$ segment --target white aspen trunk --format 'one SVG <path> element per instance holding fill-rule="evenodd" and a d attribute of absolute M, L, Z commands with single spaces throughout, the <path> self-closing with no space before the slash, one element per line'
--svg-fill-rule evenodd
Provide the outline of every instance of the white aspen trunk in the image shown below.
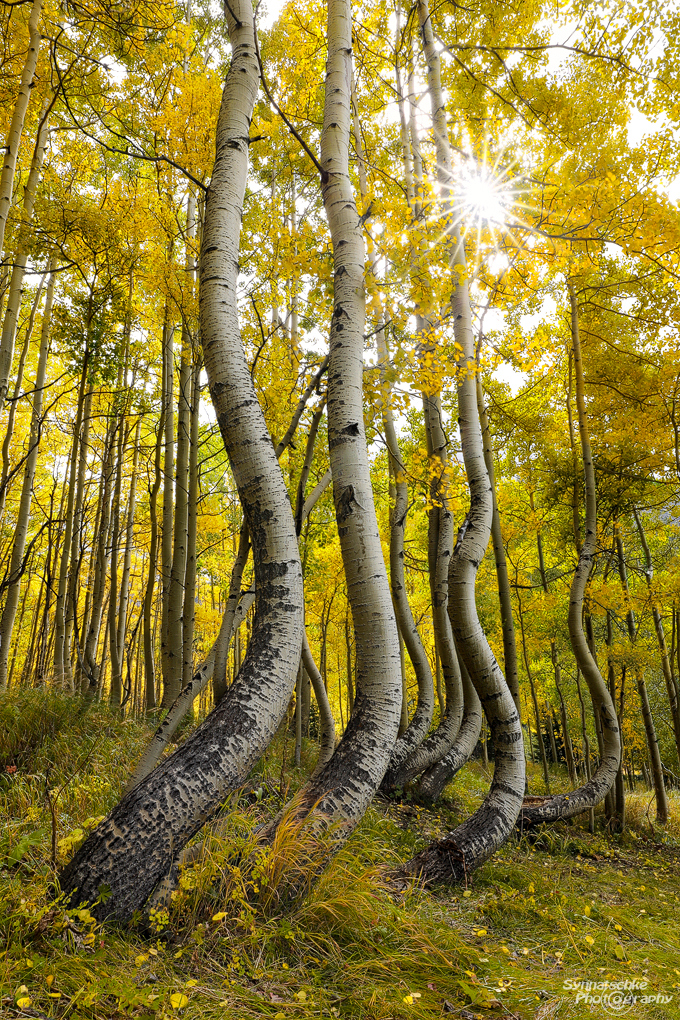
<path fill-rule="evenodd" d="M 94 559 L 91 610 L 85 633 L 83 656 L 85 672 L 81 691 L 92 697 L 100 686 L 100 667 L 97 661 L 100 634 L 106 596 L 106 581 L 109 558 L 109 533 L 111 520 L 112 500 L 111 485 L 113 474 L 114 451 L 116 447 L 116 433 L 121 424 L 118 420 L 114 411 L 107 432 L 102 469 L 100 493 L 100 518 L 93 551 Z"/>
<path fill-rule="evenodd" d="M 532 825 L 572 817 L 586 810 L 591 810 L 603 800 L 614 784 L 621 759 L 621 746 L 617 716 L 609 692 L 589 647 L 583 627 L 583 602 L 597 546 L 597 512 L 595 475 L 587 423 L 578 318 L 578 306 L 573 283 L 569 281 L 573 357 L 575 374 L 578 423 L 582 450 L 586 497 L 585 532 L 571 588 L 568 621 L 570 638 L 576 662 L 588 685 L 597 722 L 599 718 L 603 744 L 601 760 L 594 774 L 590 776 L 589 754 L 584 718 L 583 723 L 587 776 L 587 782 L 578 789 L 566 794 L 557 795 L 538 804 L 526 804 L 522 810 L 522 825 Z"/>
<path fill-rule="evenodd" d="M 503 640 L 504 670 L 506 680 L 521 719 L 519 691 L 519 678 L 517 662 L 517 653 L 510 587 L 496 494 L 495 475 L 489 425 L 481 379 L 478 374 L 477 379 L 477 400 L 484 447 L 484 455 L 492 493 L 493 513 L 491 533 L 496 570 Z"/>
<path fill-rule="evenodd" d="M 381 788 L 388 791 L 404 784 L 400 779 L 401 767 L 423 740 L 431 725 L 434 709 L 434 684 L 427 654 L 420 638 L 409 603 L 405 584 L 404 565 L 404 535 L 408 505 L 408 486 L 406 480 L 406 469 L 401 457 L 387 390 L 384 395 L 383 424 L 388 451 L 395 480 L 395 499 L 390 511 L 390 584 L 394 607 L 399 629 L 416 675 L 418 694 L 416 710 L 412 719 L 396 742 Z M 384 367 L 387 362 L 387 349 L 383 337 L 378 333 L 379 354 Z"/>
<path fill-rule="evenodd" d="M 15 528 L 9 572 L 10 582 L 0 623 L 0 690 L 6 689 L 8 658 L 12 632 L 19 600 L 21 571 L 29 525 L 33 483 L 37 464 L 42 420 L 42 407 L 48 357 L 50 325 L 54 291 L 54 273 L 51 272 L 46 294 L 38 362 L 35 380 L 28 455 L 24 468 L 24 474 L 17 521 Z"/>
<path fill-rule="evenodd" d="M 29 17 L 28 26 L 29 34 L 28 49 L 18 93 L 4 149 L 2 172 L 0 176 L 0 261 L 4 254 L 4 239 L 7 221 L 12 203 L 13 186 L 17 159 L 22 136 L 25 117 L 28 107 L 36 69 L 41 38 L 39 24 L 42 8 L 42 0 L 34 0 Z M 0 390 L 0 410 L 6 396 L 7 390 L 5 381 L 5 388 Z"/>
<path fill-rule="evenodd" d="M 157 505 L 161 482 L 161 458 L 165 425 L 165 408 L 162 396 L 160 413 L 154 453 L 154 479 L 149 491 L 150 540 L 149 549 L 149 565 L 144 597 L 143 630 L 145 686 L 145 710 L 148 714 L 156 709 L 156 672 L 154 658 L 154 631 L 152 617 L 153 598 L 156 581 L 158 545 L 158 532 Z"/>
<path fill-rule="evenodd" d="M 427 66 L 439 183 L 444 193 L 444 210 L 447 215 L 453 290 L 449 309 L 459 354 L 456 366 L 461 443 L 472 504 L 458 537 L 449 572 L 449 614 L 457 648 L 482 703 L 491 731 L 494 749 L 494 775 L 490 791 L 479 809 L 452 833 L 426 848 L 404 867 L 407 872 L 420 875 L 425 882 L 460 881 L 484 861 L 507 839 L 519 814 L 525 785 L 525 767 L 521 724 L 514 702 L 479 622 L 475 602 L 475 578 L 490 538 L 493 508 L 477 407 L 475 356 L 460 209 L 452 202 L 453 172 L 444 101 L 441 86 L 439 56 L 434 45 L 434 37 L 427 0 L 418 0 L 418 12 Z"/>
<path fill-rule="evenodd" d="M 28 228 L 32 220 L 36 196 L 48 134 L 48 109 L 46 105 L 43 111 L 23 199 L 22 219 L 17 242 L 17 250 L 14 258 L 8 293 L 8 299 L 0 337 L 0 411 L 4 404 L 8 390 L 14 351 L 14 346 L 24 278 L 28 255 L 27 250 L 29 242 Z"/>
<path fill-rule="evenodd" d="M 447 504 L 448 474 L 447 438 L 443 427 L 440 391 L 421 392 L 429 468 L 432 473 L 430 492 L 433 505 L 428 514 L 428 564 L 436 658 L 444 678 L 446 703 L 435 732 L 419 744 L 403 762 L 394 780 L 394 786 L 402 786 L 435 763 L 452 750 L 462 724 L 466 694 L 471 706 L 474 700 L 469 681 L 467 693 L 463 688 L 459 663 L 448 613 L 448 574 L 453 544 L 454 522 Z M 414 104 L 411 97 L 413 86 L 413 72 L 409 72 L 409 114 L 408 125 L 397 62 L 396 71 L 401 128 L 402 158 L 408 201 L 415 223 L 421 218 L 423 174 L 419 137 Z M 421 372 L 426 373 L 425 354 L 433 348 L 425 342 L 426 322 L 417 310 L 416 321 Z M 460 754 L 468 744 L 469 725 L 463 736 Z M 418 253 L 414 249 L 411 265 L 416 266 Z"/>
<path fill-rule="evenodd" d="M 216 704 L 220 701 L 227 689 L 227 663 L 228 647 L 231 631 L 231 622 L 240 597 L 241 582 L 250 549 L 250 538 L 247 525 L 244 521 L 239 534 L 239 543 L 235 560 L 233 565 L 224 617 L 215 650 L 215 663 L 213 673 L 213 695 Z M 293 438 L 302 415 L 313 392 L 318 388 L 320 381 L 328 366 L 328 355 L 326 357 L 301 396 L 288 428 L 282 439 L 276 444 L 275 455 L 278 460 Z M 303 521 L 317 499 L 330 480 L 330 472 L 328 479 L 308 508 L 306 502 L 303 508 Z"/>
<path fill-rule="evenodd" d="M 311 681 L 320 715 L 320 743 L 319 756 L 311 778 L 313 778 L 321 772 L 334 753 L 335 747 L 335 724 L 327 693 L 319 670 L 314 661 L 306 634 L 303 634 L 302 659 L 303 664 Z"/>
<path fill-rule="evenodd" d="M 232 568 L 229 589 L 220 632 L 215 644 L 215 648 L 213 676 L 213 693 L 215 704 L 219 703 L 226 693 L 228 687 L 227 680 L 227 663 L 229 646 L 234 618 L 241 595 L 241 587 L 243 572 L 247 562 L 250 550 L 250 540 L 247 526 L 245 521 L 241 527 L 239 535 L 239 542 L 235 559 Z"/>
<path fill-rule="evenodd" d="M 303 632 L 303 596 L 301 564 L 288 494 L 252 383 L 240 338 L 236 298 L 240 228 L 248 162 L 249 129 L 258 86 L 258 66 L 254 41 L 252 9 L 249 0 L 234 0 L 224 7 L 233 50 L 217 125 L 215 166 L 207 197 L 201 249 L 200 325 L 205 361 L 213 402 L 252 540 L 257 594 L 252 637 L 238 678 L 217 707 L 181 747 L 126 796 L 88 838 L 61 875 L 61 885 L 71 902 L 95 902 L 103 882 L 111 889 L 111 898 L 93 908 L 97 915 L 126 919 L 142 906 L 182 852 L 185 845 L 219 807 L 228 792 L 241 784 L 271 739 L 285 714 L 300 658 Z"/>
<path fill-rule="evenodd" d="M 363 340 L 365 316 L 364 275 L 364 246 L 350 179 L 348 161 L 351 124 L 352 52 L 351 10 L 349 0 L 328 0 L 328 50 L 323 131 L 321 141 L 322 192 L 334 250 L 334 305 L 331 326 L 328 378 L 328 435 L 336 514 L 350 606 L 352 610 L 357 655 L 356 686 L 353 714 L 332 759 L 301 792 L 298 810 L 304 812 L 316 805 L 315 818 L 343 819 L 343 837 L 360 820 L 386 770 L 399 727 L 402 691 L 398 638 L 374 506 L 363 416 Z"/>
<path fill-rule="evenodd" d="M 391 388 L 385 379 L 389 359 L 383 324 L 382 306 L 378 312 L 379 327 L 376 334 L 377 351 L 383 379 L 382 418 L 389 458 L 395 481 L 395 500 L 390 512 L 390 588 L 397 625 L 415 672 L 418 692 L 417 706 L 412 721 L 408 722 L 408 711 L 403 712 L 403 672 L 400 652 L 400 671 L 402 675 L 402 715 L 406 715 L 406 726 L 402 728 L 400 718 L 400 731 L 383 780 L 383 789 L 390 790 L 396 785 L 395 778 L 400 765 L 422 741 L 431 725 L 434 708 L 434 685 L 429 662 L 412 614 L 405 585 L 404 564 L 404 534 L 408 509 L 408 488 L 405 468 L 399 447 L 390 401 Z M 364 206 L 368 206 L 369 198 L 356 96 L 353 88 L 352 96 L 353 128 L 356 152 L 358 157 L 361 192 Z M 377 282 L 378 268 L 374 249 L 371 242 L 369 249 L 370 270 Z"/>
<path fill-rule="evenodd" d="M 125 440 L 124 410 L 120 412 L 119 418 L 114 489 L 111 513 L 111 539 L 109 579 L 108 631 L 111 666 L 111 675 L 109 693 L 110 703 L 116 707 L 120 706 L 122 696 L 123 670 L 123 658 L 118 653 L 117 606 L 119 596 L 118 573 L 118 550 L 120 538 L 120 511 Z"/>

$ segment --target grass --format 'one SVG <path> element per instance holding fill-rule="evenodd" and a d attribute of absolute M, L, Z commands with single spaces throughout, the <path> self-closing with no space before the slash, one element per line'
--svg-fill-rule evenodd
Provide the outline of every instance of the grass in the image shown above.
<path fill-rule="evenodd" d="M 466 766 L 435 813 L 411 803 L 377 802 L 315 884 L 304 882 L 319 848 L 306 831 L 288 822 L 280 827 L 278 844 L 265 852 L 253 832 L 304 779 L 314 760 L 314 744 L 306 743 L 301 770 L 281 765 L 282 739 L 271 748 L 246 791 L 229 798 L 225 832 L 207 841 L 199 864 L 186 871 L 169 912 L 156 917 L 154 934 L 94 923 L 87 910 L 68 910 L 51 898 L 53 835 L 57 864 L 64 863 L 87 829 L 113 804 L 150 732 L 143 724 L 124 723 L 98 705 L 80 713 L 69 700 L 33 695 L 34 725 L 24 727 L 21 746 L 0 779 L 0 1015 L 83 1020 L 243 1019 L 328 1017 L 415 1020 L 449 1015 L 462 1018 L 607 1018 L 619 1012 L 610 1004 L 585 1000 L 583 982 L 629 982 L 638 998 L 629 1015 L 660 1020 L 680 1017 L 680 935 L 677 924 L 680 866 L 680 800 L 670 797 L 671 820 L 664 833 L 654 826 L 647 792 L 628 797 L 629 832 L 620 837 L 589 833 L 579 825 L 558 825 L 512 841 L 474 875 L 468 888 L 428 890 L 394 888 L 388 871 L 476 808 L 489 782 L 479 763 Z M 281 897 L 283 874 L 297 895 Z M 0 702 L 0 721 L 12 715 Z M 641 1001 L 659 995 L 671 1001 Z"/>

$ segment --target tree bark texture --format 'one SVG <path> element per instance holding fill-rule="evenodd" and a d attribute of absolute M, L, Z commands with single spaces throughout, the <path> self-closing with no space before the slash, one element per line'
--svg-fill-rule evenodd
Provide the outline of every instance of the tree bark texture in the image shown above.
<path fill-rule="evenodd" d="M 486 466 L 477 404 L 475 356 L 460 209 L 452 202 L 453 172 L 439 62 L 427 0 L 418 0 L 418 13 L 428 73 L 428 89 L 431 103 L 438 177 L 444 196 L 453 287 L 449 311 L 458 348 L 457 371 L 458 408 L 462 450 L 471 498 L 471 507 L 458 535 L 449 570 L 449 614 L 458 652 L 469 673 L 488 719 L 494 750 L 494 775 L 489 793 L 478 810 L 452 833 L 427 847 L 404 867 L 427 882 L 462 880 L 508 838 L 520 810 L 525 784 L 525 768 L 521 723 L 514 701 L 481 627 L 475 605 L 475 578 L 489 541 L 493 512 L 493 499 Z"/>
<path fill-rule="evenodd" d="M 18 94 L 13 111 L 5 146 L 0 181 L 0 261 L 4 254 L 4 239 L 7 222 L 12 202 L 13 186 L 17 159 L 22 137 L 24 123 L 35 75 L 41 39 L 39 24 L 42 8 L 42 0 L 34 0 L 29 17 L 28 26 L 29 37 L 27 54 L 23 70 Z M 7 378 L 5 374 L 4 388 L 0 387 L 0 410 L 7 394 Z"/>
<path fill-rule="evenodd" d="M 351 123 L 352 55 L 352 26 L 349 0 L 328 0 L 328 51 L 323 129 L 321 143 L 322 190 L 334 251 L 334 296 L 328 372 L 328 435 L 335 508 L 356 644 L 356 682 L 353 714 L 332 759 L 303 790 L 300 804 L 303 811 L 316 805 L 315 817 L 343 820 L 342 835 L 347 834 L 362 816 L 383 777 L 397 735 L 401 703 L 401 676 L 397 630 L 375 512 L 363 415 L 363 340 L 365 315 L 363 238 L 350 181 L 348 164 Z"/>
<path fill-rule="evenodd" d="M 286 488 L 253 386 L 240 338 L 236 300 L 241 214 L 247 174 L 249 131 L 258 84 L 258 68 L 254 40 L 252 10 L 249 0 L 239 0 L 224 6 L 233 51 L 218 118 L 215 166 L 207 196 L 200 265 L 200 326 L 206 367 L 212 398 L 253 544 L 257 597 L 252 636 L 237 682 L 193 735 L 116 806 L 104 822 L 91 834 L 62 874 L 61 885 L 72 901 L 94 902 L 103 883 L 111 889 L 110 899 L 94 908 L 97 915 L 126 919 L 145 902 L 187 842 L 214 813 L 228 792 L 243 781 L 279 726 L 289 701 L 300 657 L 303 631 L 302 574 L 294 523 Z"/>

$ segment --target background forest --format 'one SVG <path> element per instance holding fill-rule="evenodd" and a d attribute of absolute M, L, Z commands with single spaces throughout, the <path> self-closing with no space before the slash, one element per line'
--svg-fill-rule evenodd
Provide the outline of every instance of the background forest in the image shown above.
<path fill-rule="evenodd" d="M 470 544 L 478 501 L 467 443 L 471 406 L 489 502 L 489 531 L 467 587 L 517 724 L 529 770 L 513 772 L 520 800 L 496 846 L 506 839 L 522 806 L 525 827 L 579 813 L 579 828 L 539 829 L 538 848 L 554 856 L 564 889 L 536 908 L 533 852 L 524 834 L 503 850 L 495 873 L 518 912 L 512 924 L 548 933 L 582 883 L 560 854 L 609 862 L 624 885 L 643 859 L 625 856 L 644 833 L 674 875 L 680 777 L 680 340 L 678 11 L 663 5 L 567 3 L 366 5 L 351 9 L 351 71 L 345 70 L 349 191 L 336 204 L 352 210 L 365 312 L 358 384 L 338 383 L 338 325 L 344 237 L 333 217 L 327 163 L 335 13 L 316 3 L 256 11 L 259 87 L 244 146 L 249 159 L 238 239 L 231 254 L 242 352 L 292 506 L 304 588 L 304 637 L 273 732 L 215 805 L 254 772 L 247 794 L 231 799 L 219 843 L 202 842 L 203 862 L 152 908 L 151 931 L 180 945 L 172 964 L 165 943 L 101 942 L 102 960 L 134 958 L 131 982 L 117 990 L 73 970 L 57 992 L 49 950 L 30 946 L 59 932 L 76 957 L 95 948 L 103 911 L 47 906 L 47 882 L 124 793 L 144 784 L 161 755 L 228 699 L 245 658 L 260 649 L 256 599 L 264 604 L 258 526 L 224 447 L 238 413 L 225 411 L 198 293 L 207 280 L 218 113 L 245 6 L 209 3 L 25 2 L 1 4 L 0 132 L 6 141 L 0 188 L 0 769 L 8 832 L 0 841 L 6 888 L 7 1008 L 29 1015 L 135 1016 L 194 1007 L 169 969 L 151 993 L 140 976 L 192 957 L 185 981 L 220 957 L 219 978 L 245 1016 L 310 1016 L 313 996 L 324 1015 L 434 1015 L 424 1000 L 441 986 L 435 1011 L 506 1007 L 507 966 L 532 953 L 501 911 L 497 944 L 484 946 L 494 873 L 484 869 L 470 905 L 467 866 L 437 864 L 441 834 L 477 810 L 494 768 L 500 786 L 502 720 L 481 691 L 455 622 L 453 558 Z M 339 487 L 336 404 L 364 401 L 360 436 L 390 587 L 386 603 L 401 698 L 399 728 L 353 805 L 330 777 L 356 750 L 366 708 L 383 697 L 365 650 L 383 641 L 348 567 L 348 531 L 365 510 L 360 483 Z M 587 922 L 550 948 L 551 974 L 561 974 L 567 954 L 662 971 L 671 939 L 670 914 L 652 934 L 613 913 L 598 947 Z M 383 794 L 310 897 L 299 900 L 314 853 L 311 837 L 274 813 L 297 791 L 306 812 L 321 808 L 354 828 L 379 786 Z M 444 936 L 425 895 L 409 887 L 392 907 L 377 868 L 411 858 L 407 869 L 464 882 L 455 911 L 470 930 Z M 385 933 L 385 966 L 408 974 L 393 1002 L 368 965 L 356 1004 L 337 982 L 351 955 L 349 932 L 373 924 Z M 333 973 L 250 1002 L 272 967 L 280 980 L 295 942 L 295 971 L 333 959 Z M 518 991 L 510 1016 L 557 1016 L 560 998 L 537 987 Z M 268 801 L 271 850 L 262 858 L 254 830 Z M 285 871 L 296 890 L 294 914 L 272 891 Z M 469 295 L 469 350 L 457 333 L 461 293 Z M 24 975 L 37 966 L 44 975 L 38 1012 Z M 447 966 L 420 987 L 433 944 Z M 493 995 L 466 952 L 495 966 Z M 66 889 L 90 853 L 88 841 L 63 875 Z M 22 867 L 37 884 L 28 898 L 19 896 Z M 220 943 L 216 927 L 227 919 L 235 931 Z M 462 767 L 453 804 L 447 784 Z M 127 920 L 146 896 L 118 911 Z"/>

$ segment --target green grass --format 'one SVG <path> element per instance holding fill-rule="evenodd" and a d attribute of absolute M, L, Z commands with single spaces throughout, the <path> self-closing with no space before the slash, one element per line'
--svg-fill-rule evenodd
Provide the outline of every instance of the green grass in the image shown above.
<path fill-rule="evenodd" d="M 93 922 L 87 911 L 68 910 L 51 899 L 52 813 L 44 791 L 51 791 L 58 863 L 63 863 L 89 826 L 114 803 L 150 731 L 141 724 L 124 723 L 100 706 L 81 713 L 74 702 L 33 696 L 34 724 L 22 730 L 23 757 L 14 757 L 0 780 L 0 1016 L 26 1016 L 88 1020 L 133 1017 L 137 1020 L 339 1017 L 414 1020 L 436 1017 L 605 1018 L 618 1013 L 606 1004 L 577 1001 L 577 982 L 647 982 L 636 994 L 672 996 L 670 1003 L 637 1001 L 628 1015 L 646 1018 L 680 1018 L 680 932 L 677 918 L 680 868 L 680 801 L 671 796 L 671 820 L 665 833 L 654 827 L 648 792 L 629 797 L 630 831 L 619 838 L 589 833 L 578 824 L 556 826 L 513 840 L 473 876 L 469 887 L 430 891 L 395 886 L 390 870 L 476 808 L 489 781 L 479 764 L 470 764 L 458 777 L 436 813 L 414 804 L 378 801 L 314 886 L 303 882 L 319 850 L 308 833 L 289 823 L 281 827 L 278 844 L 265 853 L 254 836 L 255 827 L 280 807 L 282 795 L 297 789 L 314 760 L 314 744 L 306 743 L 302 769 L 281 768 L 281 737 L 258 768 L 252 786 L 262 799 L 235 795 L 229 800 L 225 835 L 208 840 L 200 865 L 183 873 L 182 886 L 154 935 Z M 0 701 L 0 726 L 12 714 Z M 296 897 L 280 895 L 293 884 Z"/>

